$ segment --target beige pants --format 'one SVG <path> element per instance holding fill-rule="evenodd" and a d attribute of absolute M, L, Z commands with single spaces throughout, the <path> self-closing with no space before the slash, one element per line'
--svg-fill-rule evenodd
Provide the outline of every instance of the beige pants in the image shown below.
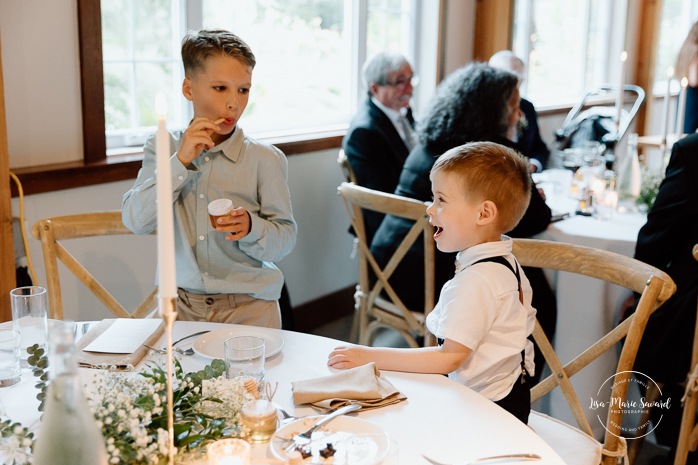
<path fill-rule="evenodd" d="M 269 301 L 257 299 L 245 294 L 224 294 L 204 295 L 191 293 L 178 288 L 179 298 L 177 304 L 177 319 L 184 321 L 204 321 L 224 323 L 251 325 L 281 329 L 281 316 L 278 301 Z"/>

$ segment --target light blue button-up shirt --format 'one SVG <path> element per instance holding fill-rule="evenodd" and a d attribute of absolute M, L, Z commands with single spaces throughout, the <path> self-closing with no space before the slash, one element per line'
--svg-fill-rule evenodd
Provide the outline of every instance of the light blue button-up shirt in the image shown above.
<path fill-rule="evenodd" d="M 289 190 L 287 184 L 287 158 L 277 147 L 265 145 L 245 136 L 241 128 L 237 127 L 229 139 L 198 156 L 189 167 L 185 167 L 175 155 L 181 142 L 182 131 L 170 133 L 174 218 L 176 273 L 177 286 L 187 291 L 200 294 L 242 293 L 264 300 L 278 300 L 284 277 L 274 262 L 286 256 L 294 247 L 298 228 L 293 218 Z M 136 234 L 150 234 L 157 228 L 155 136 L 151 135 L 145 144 L 143 164 L 133 187 L 124 195 L 122 205 L 122 218 L 125 225 Z M 250 233 L 238 241 L 225 241 L 226 233 L 218 232 L 211 226 L 207 210 L 208 202 L 218 198 L 231 198 L 235 207 L 243 207 L 249 212 L 251 219 Z"/>

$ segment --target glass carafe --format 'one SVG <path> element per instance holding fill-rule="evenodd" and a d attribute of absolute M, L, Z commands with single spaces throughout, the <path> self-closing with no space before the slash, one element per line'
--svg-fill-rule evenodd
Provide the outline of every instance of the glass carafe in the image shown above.
<path fill-rule="evenodd" d="M 52 329 L 49 341 L 49 367 L 50 383 L 48 387 L 44 413 L 33 453 L 33 465 L 106 465 L 108 461 L 103 437 L 85 397 L 75 355 L 73 324 L 64 323 Z"/>

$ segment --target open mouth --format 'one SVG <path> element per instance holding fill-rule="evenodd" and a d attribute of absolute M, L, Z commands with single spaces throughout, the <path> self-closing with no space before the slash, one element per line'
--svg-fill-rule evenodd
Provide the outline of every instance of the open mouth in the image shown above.
<path fill-rule="evenodd" d="M 443 230 L 443 228 L 439 226 L 436 226 L 436 229 L 433 237 L 436 239 L 437 238 L 442 234 Z"/>

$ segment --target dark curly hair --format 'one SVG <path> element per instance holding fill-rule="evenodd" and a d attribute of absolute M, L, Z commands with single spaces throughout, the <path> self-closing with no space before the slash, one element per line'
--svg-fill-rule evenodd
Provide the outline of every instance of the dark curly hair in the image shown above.
<path fill-rule="evenodd" d="M 493 68 L 484 63 L 476 62 L 457 69 L 445 78 L 438 86 L 431 106 L 425 118 L 421 119 L 417 129 L 419 140 L 428 149 L 443 152 L 451 148 L 468 142 L 488 140 L 499 137 L 505 137 L 508 124 L 508 102 L 518 84 L 518 77 L 509 71 Z"/>

